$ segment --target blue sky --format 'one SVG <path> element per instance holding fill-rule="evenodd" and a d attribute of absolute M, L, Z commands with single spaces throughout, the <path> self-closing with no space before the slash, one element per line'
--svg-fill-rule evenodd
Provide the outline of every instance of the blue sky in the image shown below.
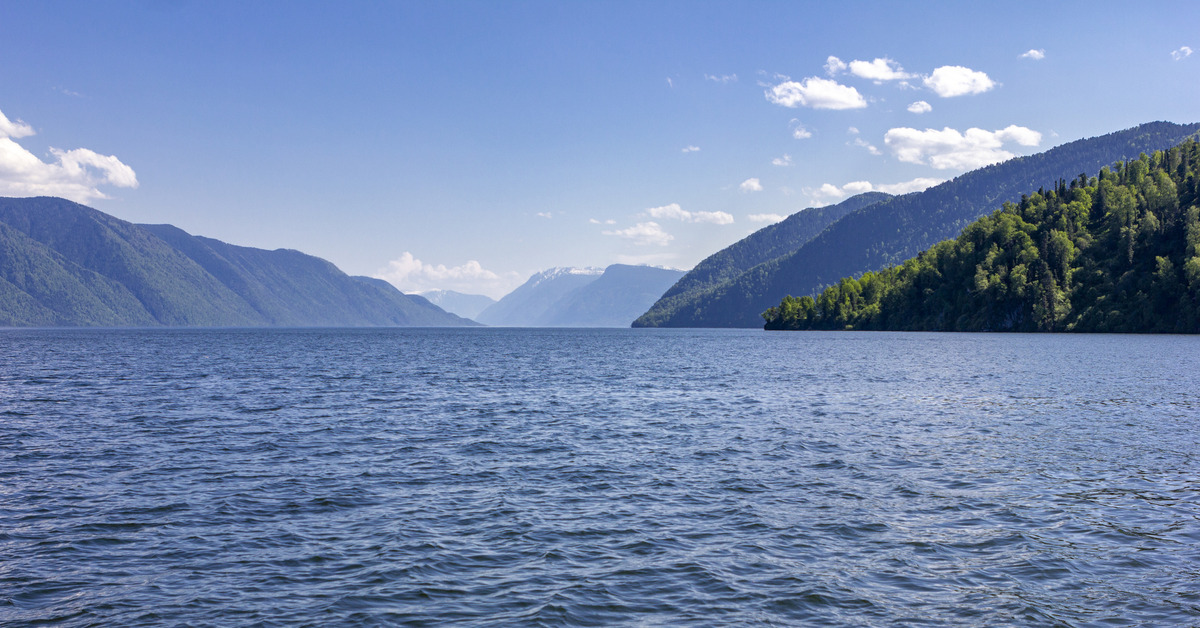
<path fill-rule="evenodd" d="M 1200 121 L 1200 8 L 1196 3 L 1000 3 L 601 2 L 44 2 L 5 2 L 0 13 L 0 196 L 64 195 L 131 222 L 174 224 L 190 232 L 248 246 L 298 249 L 330 260 L 349 273 L 387 277 L 405 291 L 445 288 L 500 296 L 536 271 L 553 266 L 602 266 L 620 261 L 684 268 L 781 216 L 867 189 L 902 191 L 950 178 L 979 165 L 1154 120 Z"/>

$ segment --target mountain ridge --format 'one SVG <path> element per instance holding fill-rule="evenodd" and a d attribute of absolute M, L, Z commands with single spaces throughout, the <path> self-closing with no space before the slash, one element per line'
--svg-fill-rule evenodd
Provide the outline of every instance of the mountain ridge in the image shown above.
<path fill-rule="evenodd" d="M 613 264 L 603 269 L 593 268 L 556 267 L 535 273 L 526 282 L 481 313 L 476 320 L 487 325 L 526 327 L 628 327 L 631 321 L 682 275 L 683 271 L 643 266 Z"/>
<path fill-rule="evenodd" d="M 187 233 L 170 225 L 137 225 L 74 202 L 54 197 L 0 197 L 0 326 L 355 326 L 468 325 L 470 321 L 448 314 L 423 299 L 416 300 L 386 284 L 366 283 L 347 275 L 325 260 L 286 248 L 273 251 L 233 245 Z"/>
<path fill-rule="evenodd" d="M 1189 139 L 1178 146 L 1104 168 L 1095 177 L 1084 176 L 1024 195 L 1018 203 L 1009 203 L 968 225 L 955 239 L 942 241 L 900 265 L 854 277 L 845 277 L 816 297 L 786 298 L 762 314 L 768 329 L 862 329 L 866 330 L 1171 333 L 1200 333 L 1200 176 L 1200 143 Z"/>
<path fill-rule="evenodd" d="M 742 272 L 759 264 L 794 250 L 820 233 L 824 228 L 851 212 L 892 197 L 888 194 L 880 192 L 866 192 L 849 198 L 837 204 L 816 208 L 806 208 L 792 214 L 780 222 L 762 228 L 729 246 L 705 258 L 662 295 L 648 310 L 634 321 L 634 327 L 656 326 L 656 322 L 668 319 L 691 302 L 702 297 L 717 286 L 733 279 Z"/>
<path fill-rule="evenodd" d="M 1183 125 L 1159 121 L 1100 136 L 1073 141 L 1034 155 L 1012 159 L 966 173 L 922 192 L 915 192 L 869 205 L 844 216 L 794 252 L 757 265 L 731 281 L 719 285 L 659 326 L 684 327 L 761 327 L 761 313 L 788 295 L 810 295 L 845 277 L 899 263 L 935 243 L 954 236 L 968 224 L 1004 202 L 1018 200 L 1021 193 L 1052 185 L 1058 180 L 1071 180 L 1083 172 L 1094 172 L 1113 163 L 1137 157 L 1141 153 L 1169 148 L 1200 131 L 1200 123 Z"/>

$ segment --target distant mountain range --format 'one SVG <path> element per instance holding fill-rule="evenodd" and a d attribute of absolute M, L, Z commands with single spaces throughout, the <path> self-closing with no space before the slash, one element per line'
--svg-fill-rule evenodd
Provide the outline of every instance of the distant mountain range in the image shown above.
<path fill-rule="evenodd" d="M 0 326 L 455 326 L 475 323 L 442 310 L 422 297 L 405 295 L 383 280 L 347 275 L 325 260 L 292 250 L 265 251 L 191 235 L 171 225 L 136 225 L 62 198 L 41 197 L 33 198 L 0 198 Z"/>
<path fill-rule="evenodd" d="M 474 319 L 482 311 L 496 302 L 496 300 L 484 295 L 462 293 L 450 290 L 431 290 L 417 293 L 439 307 L 449 312 L 468 319 Z"/>
<path fill-rule="evenodd" d="M 555 268 L 537 273 L 524 284 L 479 314 L 476 320 L 487 325 L 533 327 L 626 327 L 660 295 L 683 275 L 683 271 L 650 267 L 615 264 L 605 268 Z"/>
<path fill-rule="evenodd" d="M 1058 180 L 1075 180 L 1081 173 L 1095 172 L 1104 166 L 1175 146 L 1200 130 L 1200 124 L 1179 125 L 1167 122 L 1154 122 L 1111 134 L 1068 143 L 1035 155 L 1017 158 L 970 172 L 924 191 L 888 198 L 862 206 L 832 221 L 822 231 L 796 230 L 793 241 L 764 246 L 770 226 L 704 261 L 633 324 L 639 326 L 692 327 L 761 327 L 761 312 L 780 303 L 782 297 L 811 295 L 843 278 L 898 264 L 938 242 L 955 236 L 969 223 L 1009 202 L 1020 201 L 1021 195 L 1053 186 Z M 738 248 L 782 252 L 772 259 L 763 260 L 764 254 L 746 254 Z"/>

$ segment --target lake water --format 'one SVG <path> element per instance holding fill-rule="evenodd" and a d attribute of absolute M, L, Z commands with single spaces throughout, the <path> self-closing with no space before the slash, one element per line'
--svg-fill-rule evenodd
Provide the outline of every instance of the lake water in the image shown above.
<path fill-rule="evenodd" d="M 839 333 L 684 330 L 0 330 L 0 625 L 155 625 L 671 625 L 1200 625 L 1200 337 Z"/>

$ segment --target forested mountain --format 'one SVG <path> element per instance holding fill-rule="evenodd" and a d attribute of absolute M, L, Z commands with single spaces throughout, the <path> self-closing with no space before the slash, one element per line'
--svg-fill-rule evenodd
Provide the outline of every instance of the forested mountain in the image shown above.
<path fill-rule="evenodd" d="M 633 318 L 646 309 L 665 290 L 679 279 L 683 271 L 615 264 L 602 270 L 597 268 L 555 268 L 535 274 L 524 284 L 480 314 L 476 320 L 491 325 L 533 327 L 628 327 Z"/>
<path fill-rule="evenodd" d="M 901 265 L 841 280 L 814 299 L 789 297 L 763 314 L 768 329 L 864 329 L 986 331 L 1170 332 L 1200 334 L 1200 144 L 1190 140 L 1177 147 L 1100 170 L 1099 176 L 1059 182 L 1049 190 L 1040 190 L 969 225 L 956 240 L 943 241 Z"/>
<path fill-rule="evenodd" d="M 923 192 L 907 194 L 864 207 L 843 217 L 796 251 L 751 268 L 732 281 L 713 288 L 705 297 L 658 324 L 665 326 L 751 327 L 761 324 L 760 313 L 787 295 L 811 295 L 845 277 L 899 263 L 944 239 L 956 236 L 965 226 L 1004 202 L 1018 200 L 1021 194 L 1065 180 L 1073 180 L 1081 173 L 1096 172 L 1103 166 L 1174 146 L 1200 129 L 1200 124 L 1181 125 L 1165 122 L 1154 122 L 1104 136 L 1075 141 L 1036 155 L 1015 159 L 967 173 Z"/>
<path fill-rule="evenodd" d="M 445 312 L 425 300 L 402 294 L 384 281 L 347 276 L 327 261 L 292 250 L 265 251 L 194 236 L 169 225 L 136 225 L 61 198 L 0 198 L 0 326 L 365 326 L 460 325 L 473 323 Z"/>
<path fill-rule="evenodd" d="M 473 319 L 485 309 L 495 303 L 496 300 L 484 295 L 462 293 L 450 290 L 430 290 L 418 294 L 444 310 L 466 318 Z"/>
<path fill-rule="evenodd" d="M 732 281 L 743 272 L 757 265 L 794 251 L 820 233 L 827 227 L 850 212 L 892 197 L 880 192 L 867 192 L 826 207 L 805 209 L 793 214 L 783 221 L 763 228 L 703 260 L 686 274 L 633 323 L 636 328 L 657 326 L 677 316 L 678 312 L 693 306 L 715 287 Z"/>

